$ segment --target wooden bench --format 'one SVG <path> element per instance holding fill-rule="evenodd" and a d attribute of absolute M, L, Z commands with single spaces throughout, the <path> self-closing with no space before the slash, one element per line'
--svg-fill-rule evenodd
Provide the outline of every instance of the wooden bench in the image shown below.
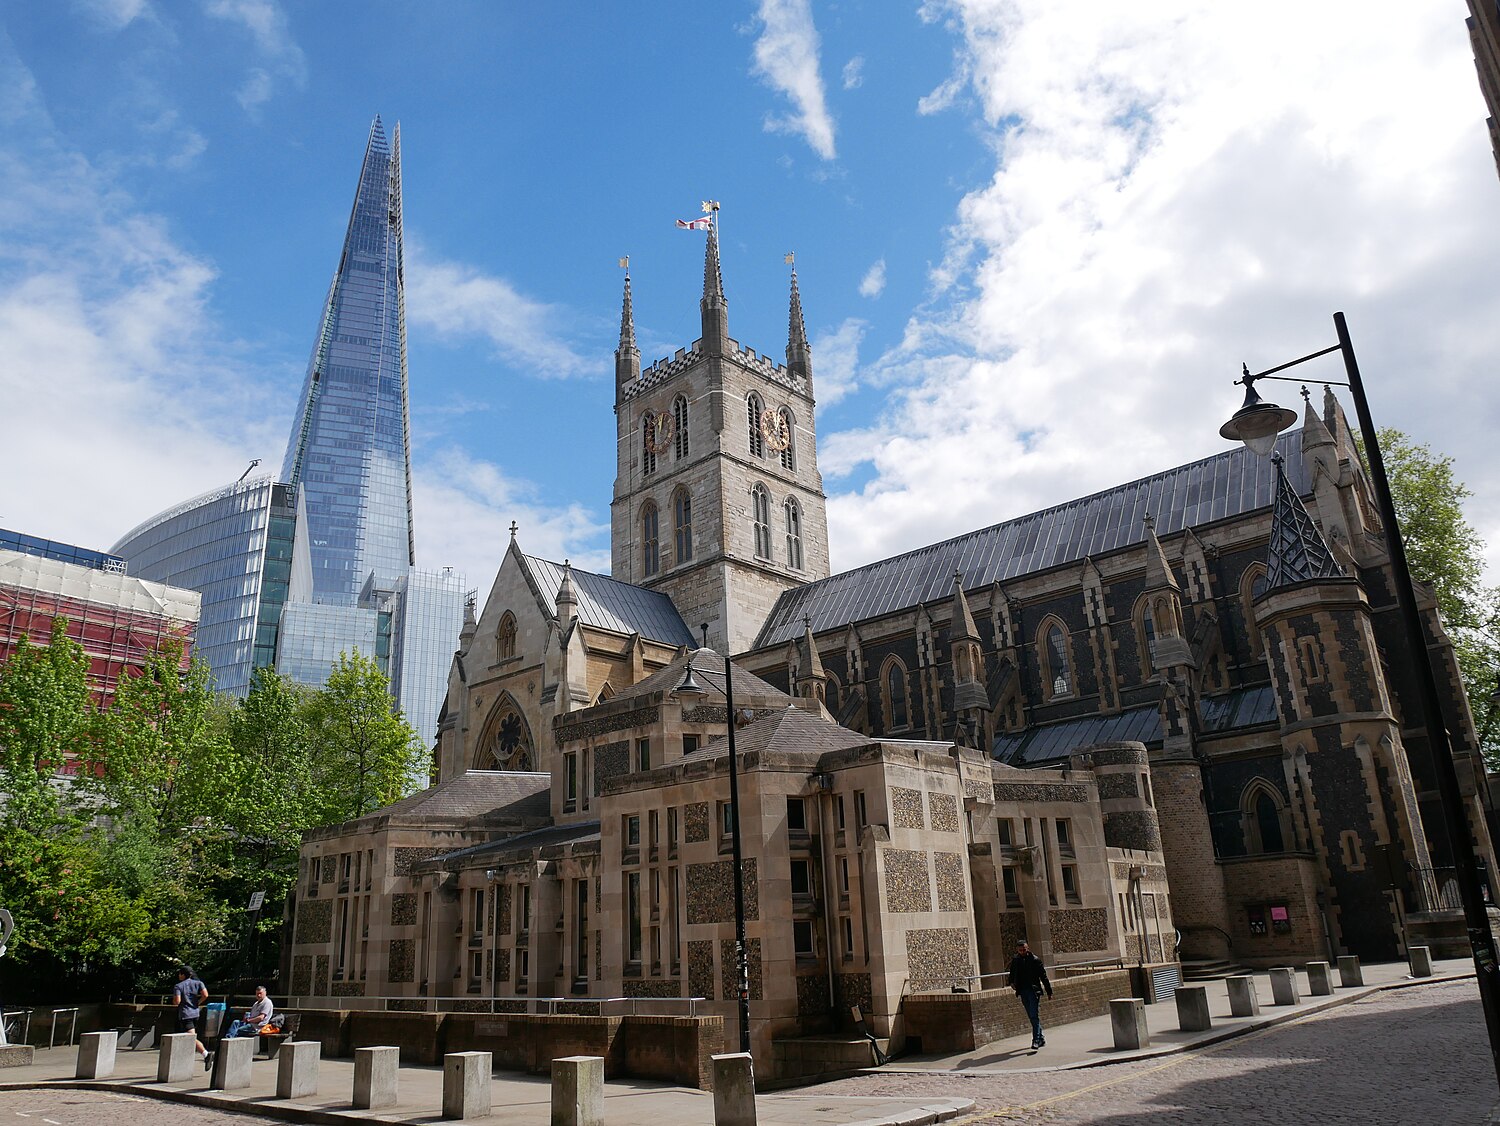
<path fill-rule="evenodd" d="M 275 1058 L 282 1043 L 295 1038 L 300 1024 L 300 1015 L 293 1013 L 281 1014 L 284 1018 L 283 1026 L 279 1031 L 257 1035 L 257 1054 L 267 1059 Z"/>

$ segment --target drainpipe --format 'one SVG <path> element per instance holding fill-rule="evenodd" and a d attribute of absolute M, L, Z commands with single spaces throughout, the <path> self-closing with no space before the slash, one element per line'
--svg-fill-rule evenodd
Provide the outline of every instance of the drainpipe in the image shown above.
<path fill-rule="evenodd" d="M 835 950 L 832 923 L 832 909 L 836 902 L 836 886 L 830 866 L 829 843 L 826 829 L 829 819 L 825 812 L 825 805 L 831 801 L 832 775 L 820 773 L 814 776 L 817 783 L 818 845 L 820 867 L 822 875 L 823 907 L 822 913 L 824 923 L 828 994 L 828 1005 L 831 1014 L 836 1011 L 837 999 L 835 975 Z"/>

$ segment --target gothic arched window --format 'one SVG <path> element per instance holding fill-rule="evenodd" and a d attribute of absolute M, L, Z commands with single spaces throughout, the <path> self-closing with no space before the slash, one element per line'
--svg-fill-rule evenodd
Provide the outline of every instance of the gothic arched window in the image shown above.
<path fill-rule="evenodd" d="M 795 468 L 795 420 L 788 408 L 782 407 L 778 412 L 785 424 L 787 439 L 787 446 L 780 451 L 780 460 L 782 468 L 792 472 Z"/>
<path fill-rule="evenodd" d="M 1266 569 L 1263 563 L 1255 563 L 1247 567 L 1241 578 L 1239 594 L 1241 611 L 1244 617 L 1246 633 L 1249 637 L 1252 658 L 1260 658 L 1264 653 L 1264 640 L 1262 632 L 1257 626 L 1253 604 L 1255 599 L 1264 591 L 1266 583 Z"/>
<path fill-rule="evenodd" d="M 660 564 L 659 521 L 659 512 L 655 502 L 648 501 L 642 509 L 641 520 L 641 532 L 643 575 L 647 577 L 653 576 L 658 572 Z"/>
<path fill-rule="evenodd" d="M 885 664 L 882 679 L 882 694 L 887 730 L 900 730 L 909 726 L 907 671 L 904 665 L 898 658 L 892 657 Z"/>
<path fill-rule="evenodd" d="M 675 459 L 680 460 L 685 459 L 689 454 L 689 435 L 688 431 L 689 411 L 688 401 L 686 395 L 678 395 L 673 403 L 673 413 L 675 437 Z"/>
<path fill-rule="evenodd" d="M 749 448 L 751 455 L 758 458 L 764 458 L 764 443 L 760 422 L 763 411 L 763 403 L 758 393 L 752 392 L 747 399 L 747 417 Z"/>
<path fill-rule="evenodd" d="M 801 570 L 803 566 L 802 536 L 800 507 L 795 498 L 788 497 L 784 505 L 787 566 L 795 570 Z"/>
<path fill-rule="evenodd" d="M 516 623 L 512 614 L 508 610 L 503 616 L 497 629 L 497 659 L 503 661 L 515 656 L 517 631 Z"/>
<path fill-rule="evenodd" d="M 1139 643 L 1139 651 L 1142 681 L 1150 681 L 1153 675 L 1152 646 L 1157 637 L 1157 628 L 1152 605 L 1149 596 L 1143 595 L 1136 606 L 1134 615 Z"/>
<path fill-rule="evenodd" d="M 655 436 L 654 429 L 654 417 L 649 411 L 642 419 L 642 475 L 650 475 L 656 471 L 656 453 L 653 446 Z"/>
<path fill-rule="evenodd" d="M 771 535 L 769 527 L 769 493 L 763 485 L 757 483 L 752 489 L 752 513 L 754 536 L 754 554 L 756 558 L 767 559 L 771 558 Z"/>
<path fill-rule="evenodd" d="M 1263 779 L 1257 778 L 1246 787 L 1241 800 L 1241 812 L 1246 851 L 1251 854 L 1273 854 L 1286 851 L 1286 806 L 1274 787 Z"/>
<path fill-rule="evenodd" d="M 673 497 L 673 512 L 676 554 L 674 563 L 680 564 L 691 559 L 693 554 L 691 498 L 685 490 L 679 490 Z"/>
<path fill-rule="evenodd" d="M 514 701 L 508 694 L 503 694 L 491 714 L 480 742 L 475 768 L 479 769 L 525 771 L 533 770 L 535 765 L 529 726 Z"/>
<path fill-rule="evenodd" d="M 1074 691 L 1074 678 L 1070 657 L 1070 641 L 1067 633 L 1060 623 L 1053 619 L 1042 626 L 1039 656 L 1043 671 L 1044 693 L 1048 699 L 1071 696 Z"/>

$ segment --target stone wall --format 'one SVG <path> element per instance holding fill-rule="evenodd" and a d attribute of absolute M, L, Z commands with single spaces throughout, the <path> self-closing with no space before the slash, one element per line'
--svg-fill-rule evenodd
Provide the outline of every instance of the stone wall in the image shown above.
<path fill-rule="evenodd" d="M 907 1050 L 916 1053 L 942 1053 L 974 1050 L 994 1041 L 1029 1033 L 1030 1025 L 1022 1006 L 1010 988 L 983 990 L 964 994 L 942 993 L 914 994 L 905 997 L 904 1007 Z M 1131 995 L 1129 970 L 1119 969 L 1054 981 L 1054 998 L 1043 1002 L 1042 1019 L 1045 1027 L 1064 1025 L 1108 1013 L 1110 999 Z"/>

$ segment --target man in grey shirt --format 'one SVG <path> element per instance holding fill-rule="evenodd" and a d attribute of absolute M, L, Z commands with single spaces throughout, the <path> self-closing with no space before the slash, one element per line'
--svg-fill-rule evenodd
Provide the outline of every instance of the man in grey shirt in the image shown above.
<path fill-rule="evenodd" d="M 274 1007 L 268 996 L 264 986 L 257 986 L 255 992 L 255 1000 L 246 1012 L 243 1018 L 233 1021 L 227 1033 L 227 1037 L 248 1036 L 258 1035 L 262 1028 L 271 1018 L 274 1012 Z"/>

